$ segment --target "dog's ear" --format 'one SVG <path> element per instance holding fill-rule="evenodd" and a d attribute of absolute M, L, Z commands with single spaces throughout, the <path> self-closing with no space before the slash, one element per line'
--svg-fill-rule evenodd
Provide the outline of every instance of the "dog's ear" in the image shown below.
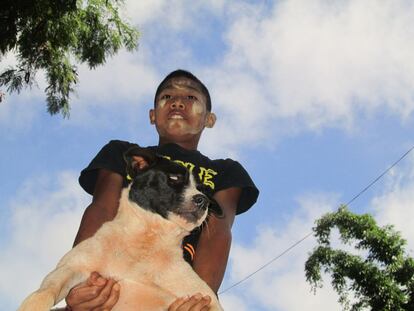
<path fill-rule="evenodd" d="M 128 179 L 132 179 L 138 174 L 146 170 L 156 164 L 159 158 L 154 151 L 150 148 L 143 148 L 136 144 L 133 144 L 123 155 L 124 159 L 126 163 L 126 170 Z M 141 157 L 142 161 L 136 160 Z"/>

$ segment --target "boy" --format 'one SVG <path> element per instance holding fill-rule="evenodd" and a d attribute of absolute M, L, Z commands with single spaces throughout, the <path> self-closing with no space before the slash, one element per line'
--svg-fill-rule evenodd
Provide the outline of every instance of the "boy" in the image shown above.
<path fill-rule="evenodd" d="M 157 88 L 154 101 L 154 109 L 150 110 L 150 123 L 154 124 L 159 135 L 158 146 L 152 147 L 160 154 L 185 166 L 200 179 L 209 195 L 213 196 L 224 212 L 224 218 L 210 217 L 208 223 L 202 230 L 197 230 L 183 240 L 184 257 L 203 280 L 217 293 L 224 275 L 231 243 L 231 228 L 235 216 L 249 209 L 257 199 L 258 191 L 248 174 L 239 163 L 230 159 L 211 160 L 197 151 L 198 143 L 205 127 L 212 128 L 216 121 L 216 117 L 211 111 L 211 99 L 208 91 L 202 82 L 189 72 L 182 70 L 176 70 L 168 75 Z M 121 190 L 127 183 L 124 161 L 122 155 L 132 144 L 122 141 L 110 141 L 98 154 L 81 174 L 79 181 L 82 187 L 93 196 L 92 202 L 85 211 L 75 241 L 75 245 L 94 234 L 103 223 L 113 219 L 116 213 Z M 67 298 L 68 308 L 74 311 L 109 310 L 114 306 L 119 296 L 119 285 L 113 280 L 104 279 L 97 273 L 93 273 L 85 283 L 73 288 Z M 192 297 L 180 298 L 170 306 L 169 311 L 190 310 L 208 310 L 209 298 L 196 295 Z M 138 165 L 145 166 L 145 161 L 141 158 L 136 158 Z"/>

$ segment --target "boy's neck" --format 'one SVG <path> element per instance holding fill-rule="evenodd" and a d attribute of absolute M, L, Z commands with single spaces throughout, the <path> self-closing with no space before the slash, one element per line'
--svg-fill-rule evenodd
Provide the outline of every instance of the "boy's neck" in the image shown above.
<path fill-rule="evenodd" d="M 176 141 L 169 139 L 167 139 L 160 136 L 158 146 L 161 146 L 166 144 L 173 143 L 178 145 L 183 148 L 187 150 L 193 151 L 197 150 L 198 145 L 198 141 L 191 140 L 189 141 Z"/>

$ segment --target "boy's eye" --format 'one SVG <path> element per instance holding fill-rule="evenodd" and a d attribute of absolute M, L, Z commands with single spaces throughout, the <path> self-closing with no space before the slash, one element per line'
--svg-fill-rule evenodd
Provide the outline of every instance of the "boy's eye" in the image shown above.
<path fill-rule="evenodd" d="M 197 97 L 193 96 L 194 95 L 189 95 L 188 94 L 187 99 L 192 100 L 197 100 Z"/>
<path fill-rule="evenodd" d="M 162 99 L 166 99 L 167 100 L 171 98 L 171 95 L 165 94 L 167 95 L 164 95 L 160 98 Z"/>

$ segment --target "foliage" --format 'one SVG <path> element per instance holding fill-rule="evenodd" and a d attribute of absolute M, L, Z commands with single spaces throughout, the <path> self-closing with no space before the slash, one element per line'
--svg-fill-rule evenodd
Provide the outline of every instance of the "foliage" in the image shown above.
<path fill-rule="evenodd" d="M 319 245 L 313 250 L 305 264 L 306 280 L 311 283 L 314 290 L 322 285 L 321 270 L 331 275 L 332 285 L 339 295 L 339 301 L 343 306 L 345 310 L 359 310 L 366 308 L 377 311 L 383 311 L 414 310 L 414 260 L 405 254 L 404 250 L 405 242 L 392 226 L 379 227 L 371 215 L 357 215 L 350 212 L 346 206 L 341 206 L 337 212 L 327 214 L 320 218 L 313 229 Z M 331 232 L 333 228 L 338 228 L 342 243 L 349 245 L 355 242 L 355 248 L 367 254 L 365 255 L 356 255 L 346 251 L 332 248 L 330 244 Z M 349 298 L 351 292 L 354 297 L 351 302 Z"/>
<path fill-rule="evenodd" d="M 114 55 L 124 45 L 129 51 L 137 48 L 138 32 L 120 17 L 119 9 L 121 4 L 121 0 L 2 0 L 2 8 L 0 12 L 0 62 L 7 52 L 15 53 L 17 60 L 17 66 L 3 69 L 0 75 L 0 87 L 5 86 L 8 92 L 20 92 L 23 87 L 32 86 L 35 81 L 35 76 L 38 70 L 44 70 L 48 85 L 45 90 L 47 97 L 47 106 L 50 114 L 55 114 L 60 112 L 67 117 L 69 113 L 69 98 L 78 80 L 76 67 L 72 61 L 89 64 L 90 69 L 105 63 L 107 57 Z"/>

